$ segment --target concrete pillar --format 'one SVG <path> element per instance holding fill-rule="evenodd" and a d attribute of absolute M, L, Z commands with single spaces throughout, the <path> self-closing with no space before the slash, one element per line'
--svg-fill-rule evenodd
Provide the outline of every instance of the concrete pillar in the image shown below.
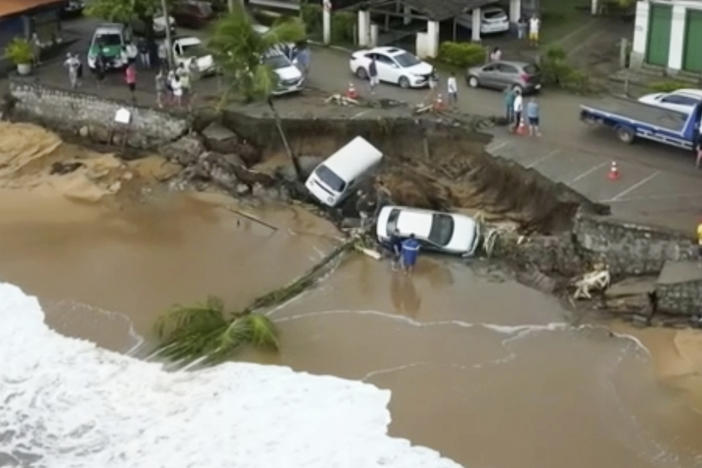
<path fill-rule="evenodd" d="M 434 58 L 438 55 L 439 47 L 439 28 L 440 26 L 438 21 L 427 21 L 427 34 L 429 42 L 427 50 L 429 57 Z"/>
<path fill-rule="evenodd" d="M 366 10 L 358 10 L 358 42 L 359 46 L 365 47 L 370 45 L 370 12 Z"/>
<path fill-rule="evenodd" d="M 378 44 L 378 25 L 373 23 L 370 27 L 370 44 L 368 44 L 372 47 L 376 47 Z"/>
<path fill-rule="evenodd" d="M 472 36 L 471 40 L 474 42 L 481 42 L 480 30 L 481 22 L 481 18 L 482 12 L 480 8 L 476 8 L 472 10 Z"/>
<path fill-rule="evenodd" d="M 598 15 L 599 13 L 599 0 L 591 0 L 591 14 L 594 15 Z"/>
<path fill-rule="evenodd" d="M 330 44 L 331 40 L 331 11 L 327 8 L 323 8 L 323 41 L 325 45 Z"/>
<path fill-rule="evenodd" d="M 407 6 L 404 6 L 404 12 L 403 23 L 404 25 L 408 25 L 411 23 L 411 19 L 408 15 L 412 15 L 412 11 L 411 7 Z"/>
<path fill-rule="evenodd" d="M 674 4 L 672 10 L 672 17 L 671 32 L 669 46 L 669 56 L 668 69 L 674 71 L 679 71 L 682 67 L 682 60 L 684 41 L 686 13 L 686 8 L 681 5 Z"/>
<path fill-rule="evenodd" d="M 641 0 L 636 3 L 636 13 L 634 33 L 631 56 L 630 57 L 630 67 L 639 67 L 643 62 L 646 53 L 649 19 L 649 1 Z"/>
<path fill-rule="evenodd" d="M 521 0 L 510 0 L 509 7 L 509 19 L 511 23 L 517 23 L 521 15 Z"/>

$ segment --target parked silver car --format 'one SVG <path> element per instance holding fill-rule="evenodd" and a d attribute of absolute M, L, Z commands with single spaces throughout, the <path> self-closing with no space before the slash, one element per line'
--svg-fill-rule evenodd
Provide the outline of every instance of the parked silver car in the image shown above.
<path fill-rule="evenodd" d="M 509 86 L 525 93 L 535 92 L 541 89 L 541 76 L 540 69 L 534 64 L 525 62 L 511 61 L 495 61 L 484 65 L 469 68 L 466 73 L 466 78 L 468 85 L 474 88 L 479 86 L 503 89 Z"/>

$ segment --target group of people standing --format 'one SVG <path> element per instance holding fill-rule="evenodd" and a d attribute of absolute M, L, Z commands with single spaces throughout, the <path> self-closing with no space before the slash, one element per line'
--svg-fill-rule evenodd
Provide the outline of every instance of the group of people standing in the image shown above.
<path fill-rule="evenodd" d="M 508 126 L 510 126 L 513 132 L 517 132 L 520 126 L 527 125 L 530 136 L 541 136 L 540 129 L 540 107 L 538 102 L 535 97 L 531 97 L 525 105 L 523 96 L 520 89 L 509 86 L 505 88 L 504 95 L 505 116 Z"/>

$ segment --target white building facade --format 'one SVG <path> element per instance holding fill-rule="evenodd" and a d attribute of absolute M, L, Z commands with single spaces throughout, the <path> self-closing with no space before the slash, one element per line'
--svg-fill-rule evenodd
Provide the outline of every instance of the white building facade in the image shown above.
<path fill-rule="evenodd" d="M 662 67 L 673 73 L 681 71 L 696 73 L 702 73 L 702 0 L 639 0 L 636 6 L 636 16 L 631 58 L 631 65 L 635 67 L 644 64 Z"/>

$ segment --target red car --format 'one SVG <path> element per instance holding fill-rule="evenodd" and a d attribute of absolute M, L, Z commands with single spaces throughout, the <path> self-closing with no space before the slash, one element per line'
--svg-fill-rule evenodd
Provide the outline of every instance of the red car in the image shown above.
<path fill-rule="evenodd" d="M 190 28 L 200 28 L 206 26 L 209 21 L 214 17 L 214 12 L 210 3 L 202 1 L 184 1 L 176 4 L 172 11 L 172 15 L 175 19 L 177 25 Z"/>

